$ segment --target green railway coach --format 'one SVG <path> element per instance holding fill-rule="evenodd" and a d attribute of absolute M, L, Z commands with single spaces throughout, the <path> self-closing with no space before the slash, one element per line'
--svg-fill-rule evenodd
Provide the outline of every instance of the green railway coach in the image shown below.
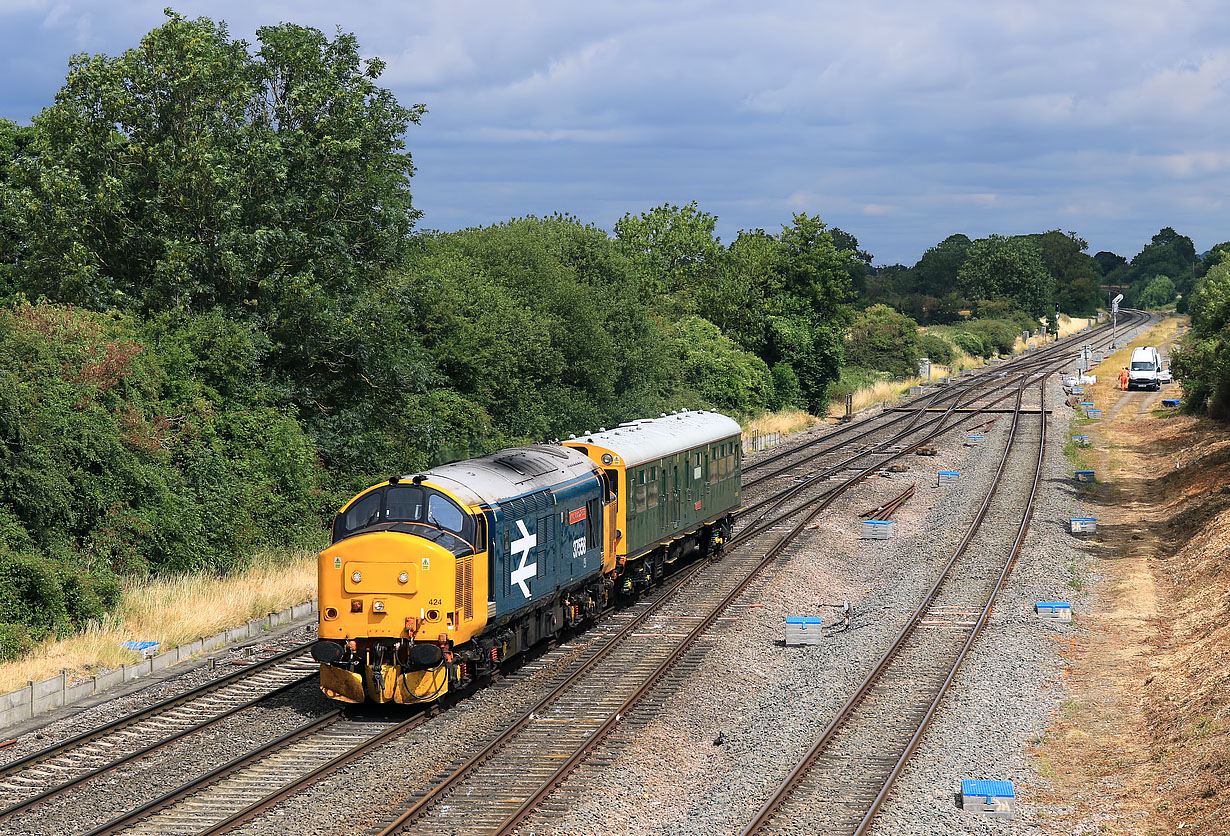
<path fill-rule="evenodd" d="M 715 412 L 685 410 L 658 418 L 639 420 L 563 442 L 589 456 L 604 472 L 611 501 L 606 507 L 608 540 L 606 552 L 619 565 L 627 565 L 622 574 L 626 592 L 660 576 L 667 565 L 694 551 L 711 552 L 730 536 L 734 510 L 740 503 L 741 429 L 736 421 Z"/>

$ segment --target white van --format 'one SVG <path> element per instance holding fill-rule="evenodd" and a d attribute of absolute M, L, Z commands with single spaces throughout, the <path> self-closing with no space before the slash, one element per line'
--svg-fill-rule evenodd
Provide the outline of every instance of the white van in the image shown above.
<path fill-rule="evenodd" d="M 1128 370 L 1129 374 L 1127 387 L 1129 390 L 1134 388 L 1159 390 L 1161 386 L 1160 374 L 1162 365 L 1159 353 L 1155 347 L 1140 347 L 1133 350 L 1130 365 Z"/>

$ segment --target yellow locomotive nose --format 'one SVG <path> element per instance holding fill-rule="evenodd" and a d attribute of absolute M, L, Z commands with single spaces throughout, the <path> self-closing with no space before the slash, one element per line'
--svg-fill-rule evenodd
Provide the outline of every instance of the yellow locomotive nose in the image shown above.
<path fill-rule="evenodd" d="M 348 702 L 418 702 L 437 698 L 447 691 L 451 646 L 467 640 L 483 626 L 478 619 L 464 619 L 475 609 L 466 597 L 473 594 L 474 555 L 459 556 L 431 540 L 405 532 L 384 530 L 351 536 L 322 551 L 318 563 L 319 612 L 319 640 L 312 654 L 321 664 L 321 688 L 328 697 Z"/>

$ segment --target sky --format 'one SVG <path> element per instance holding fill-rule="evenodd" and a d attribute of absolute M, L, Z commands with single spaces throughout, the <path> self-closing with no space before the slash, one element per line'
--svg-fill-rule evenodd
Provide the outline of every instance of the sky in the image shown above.
<path fill-rule="evenodd" d="M 914 264 L 926 249 L 958 231 L 973 238 L 1063 229 L 1087 240 L 1090 254 L 1105 249 L 1130 258 L 1163 226 L 1192 237 L 1199 253 L 1230 237 L 1230 10 L 1219 1 L 1113 0 L 783 2 L 440 0 L 357 2 L 179 2 L 177 13 L 227 21 L 232 36 L 254 41 L 257 27 L 284 22 L 355 33 L 363 53 L 389 62 L 381 82 L 404 104 L 425 103 L 428 113 L 405 137 L 417 169 L 411 188 L 422 228 L 447 230 L 498 223 L 512 217 L 566 212 L 610 232 L 623 214 L 692 202 L 718 218 L 717 232 L 727 244 L 744 228 L 776 232 L 802 211 L 853 234 L 878 264 Z M 0 116 L 24 124 L 54 99 L 73 53 L 119 54 L 164 20 L 166 1 L 0 0 Z"/>

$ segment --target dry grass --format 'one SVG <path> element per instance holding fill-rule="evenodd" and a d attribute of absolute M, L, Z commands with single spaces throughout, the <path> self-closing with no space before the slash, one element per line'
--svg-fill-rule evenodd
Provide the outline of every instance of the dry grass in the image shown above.
<path fill-rule="evenodd" d="M 249 620 L 314 598 L 316 583 L 315 552 L 304 551 L 286 555 L 264 556 L 244 571 L 221 579 L 212 575 L 190 575 L 130 584 L 124 588 L 118 610 L 101 623 L 93 624 L 80 634 L 42 644 L 24 659 L 0 664 L 0 694 L 25 685 L 28 680 L 40 681 L 67 669 L 71 675 L 88 676 L 96 672 L 139 661 L 139 653 L 122 649 L 122 641 L 159 641 L 163 650 L 245 623 Z"/>
<path fill-rule="evenodd" d="M 853 392 L 852 405 L 853 411 L 857 412 L 875 405 L 898 400 L 903 395 L 914 385 L 918 385 L 918 377 L 901 380 L 887 381 L 878 381 L 869 386 L 859 388 Z M 843 416 L 845 412 L 844 399 L 836 400 L 829 404 L 828 417 L 835 418 Z M 933 376 L 946 376 L 946 370 L 937 374 L 935 370 L 943 367 L 932 366 Z"/>
<path fill-rule="evenodd" d="M 819 417 L 798 409 L 788 409 L 777 412 L 765 413 L 744 423 L 743 431 L 744 436 L 756 436 L 778 432 L 785 435 L 808 428 L 821 421 Z"/>
<path fill-rule="evenodd" d="M 906 379 L 887 381 L 878 381 L 869 386 L 859 388 L 853 392 L 853 411 L 857 412 L 875 405 L 896 401 L 905 395 L 912 386 L 916 386 L 926 382 L 918 377 L 911 377 Z M 947 366 L 933 363 L 931 367 L 931 380 L 954 376 L 966 369 L 979 367 L 980 361 L 963 352 L 957 351 L 953 363 Z M 838 418 L 844 415 L 845 407 L 844 398 L 835 400 L 830 404 L 827 415 L 831 418 Z"/>
<path fill-rule="evenodd" d="M 1059 325 L 1059 334 L 1060 338 L 1069 336 L 1082 330 L 1086 327 L 1097 323 L 1096 318 L 1069 317 L 1061 313 Z M 1018 337 L 1014 346 L 1014 352 L 1021 352 L 1027 348 L 1043 346 L 1047 341 L 1054 342 L 1054 337 L 1045 334 L 1045 336 L 1033 337 L 1027 340 Z M 1038 327 L 1042 327 L 1041 321 Z"/>

